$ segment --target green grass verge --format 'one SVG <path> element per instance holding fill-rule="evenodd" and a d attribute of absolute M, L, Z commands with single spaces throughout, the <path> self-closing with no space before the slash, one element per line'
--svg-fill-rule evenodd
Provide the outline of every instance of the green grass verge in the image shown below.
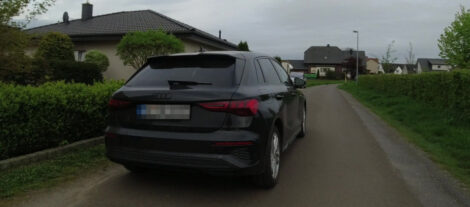
<path fill-rule="evenodd" d="M 330 80 L 314 79 L 310 79 L 312 80 L 307 80 L 306 88 L 307 87 L 309 87 L 321 85 L 335 84 L 339 84 L 344 83 L 344 80 Z"/>
<path fill-rule="evenodd" d="M 452 117 L 441 110 L 425 103 L 417 101 L 405 96 L 390 96 L 367 89 L 361 88 L 352 83 L 343 84 L 340 88 L 352 94 L 354 97 L 395 128 L 412 143 L 413 143 L 428 153 L 429 157 L 463 182 L 466 186 L 470 186 L 470 127 L 466 124 L 455 125 L 452 121 Z"/>
<path fill-rule="evenodd" d="M 35 163 L 6 170 L 0 171 L 0 200 L 5 199 L 33 190 L 41 189 L 47 187 L 51 187 L 62 182 L 69 180 L 99 167 L 104 167 L 109 166 L 110 163 L 104 155 L 105 149 L 103 144 L 92 147 L 67 153 L 56 158 Z"/>

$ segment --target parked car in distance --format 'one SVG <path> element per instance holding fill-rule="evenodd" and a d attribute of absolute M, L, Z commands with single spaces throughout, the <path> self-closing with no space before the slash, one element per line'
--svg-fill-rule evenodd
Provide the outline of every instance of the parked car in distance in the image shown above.
<path fill-rule="evenodd" d="M 124 86 L 114 93 L 109 103 L 110 113 L 105 135 L 107 155 L 110 160 L 121 164 L 131 171 L 137 172 L 150 168 L 160 168 L 180 170 L 194 170 L 223 175 L 251 175 L 257 185 L 264 187 L 272 187 L 276 185 L 279 176 L 280 158 L 281 154 L 295 138 L 304 136 L 306 132 L 306 101 L 301 91 L 297 90 L 302 85 L 295 85 L 280 64 L 269 56 L 250 52 L 226 51 L 179 54 L 149 58 L 148 62 L 130 78 Z"/>

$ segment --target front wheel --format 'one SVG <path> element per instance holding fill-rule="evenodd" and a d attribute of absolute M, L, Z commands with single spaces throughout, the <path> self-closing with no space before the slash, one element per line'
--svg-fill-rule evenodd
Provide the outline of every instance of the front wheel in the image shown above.
<path fill-rule="evenodd" d="M 273 131 L 268 144 L 269 153 L 265 157 L 265 168 L 263 173 L 254 177 L 255 184 L 261 187 L 266 188 L 273 188 L 277 183 L 279 174 L 280 164 L 280 154 L 281 150 L 279 133 L 276 127 Z"/>

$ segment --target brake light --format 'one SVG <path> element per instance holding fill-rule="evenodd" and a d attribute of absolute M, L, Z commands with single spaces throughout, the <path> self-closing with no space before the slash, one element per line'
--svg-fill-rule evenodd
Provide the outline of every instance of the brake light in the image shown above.
<path fill-rule="evenodd" d="M 113 109 L 124 108 L 132 104 L 130 103 L 132 102 L 119 100 L 114 99 L 111 99 L 108 104 L 108 107 Z"/>
<path fill-rule="evenodd" d="M 253 116 L 257 114 L 258 110 L 258 100 L 254 99 L 248 99 L 250 100 L 228 101 L 214 102 L 200 103 L 199 105 L 206 109 L 210 111 L 222 112 L 226 112 L 235 114 L 241 116 Z"/>

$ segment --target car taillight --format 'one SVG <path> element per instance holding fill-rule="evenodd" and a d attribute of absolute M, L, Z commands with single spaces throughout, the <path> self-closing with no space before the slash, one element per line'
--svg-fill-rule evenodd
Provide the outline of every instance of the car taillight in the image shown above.
<path fill-rule="evenodd" d="M 111 99 L 108 104 L 108 107 L 112 109 L 116 109 L 123 108 L 127 107 L 131 105 L 131 102 L 127 101 L 118 100 L 114 99 Z"/>
<path fill-rule="evenodd" d="M 222 112 L 226 112 L 235 114 L 241 116 L 255 116 L 258 110 L 258 100 L 254 99 L 250 99 L 248 100 L 228 101 L 212 102 L 200 103 L 199 105 L 206 109 L 210 111 Z"/>

